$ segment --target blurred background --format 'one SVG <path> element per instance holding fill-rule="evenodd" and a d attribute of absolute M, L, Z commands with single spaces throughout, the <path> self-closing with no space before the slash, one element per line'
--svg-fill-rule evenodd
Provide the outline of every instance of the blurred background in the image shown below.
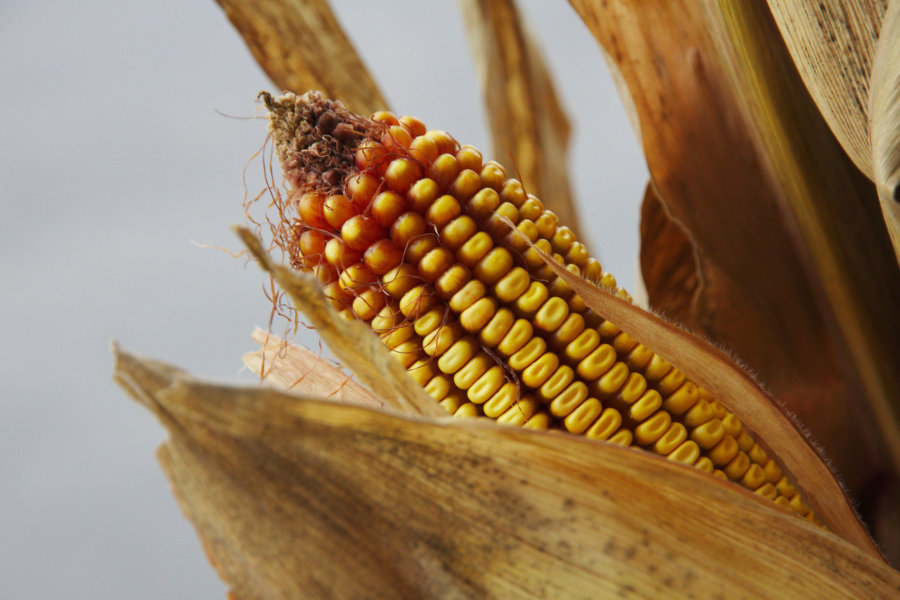
<path fill-rule="evenodd" d="M 0 107 L 2 114 L 0 256 L 2 335 L 0 339 L 0 599 L 223 598 L 226 589 L 209 566 L 189 524 L 181 515 L 153 453 L 164 437 L 162 426 L 111 382 L 110 339 L 131 351 L 170 362 L 208 379 L 254 384 L 254 377 L 242 369 L 241 354 L 254 348 L 248 336 L 254 326 L 266 326 L 270 307 L 262 292 L 263 276 L 256 267 L 211 246 L 240 250 L 229 226 L 244 222 L 242 201 L 263 189 L 261 161 L 252 157 L 265 141 L 265 124 L 254 100 L 258 91 L 272 87 L 214 1 L 127 3 L 49 0 L 41 3 L 3 3 L 0 9 Z M 648 176 L 643 157 L 597 45 L 567 3 L 530 0 L 519 2 L 544 48 L 574 130 L 571 172 L 589 246 L 626 288 L 634 290 L 639 205 Z M 449 130 L 461 141 L 488 150 L 484 114 L 456 3 L 332 0 L 332 5 L 396 112 L 420 116 L 429 126 Z M 316 348 L 314 335 L 299 340 Z"/>

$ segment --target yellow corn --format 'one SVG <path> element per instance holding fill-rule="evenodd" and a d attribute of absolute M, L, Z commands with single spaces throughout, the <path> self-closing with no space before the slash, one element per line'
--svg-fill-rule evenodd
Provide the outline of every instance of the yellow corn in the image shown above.
<path fill-rule="evenodd" d="M 379 112 L 369 120 L 349 113 L 339 104 L 312 93 L 264 98 L 270 112 L 270 126 L 291 192 L 283 213 L 289 221 L 279 242 L 296 268 L 316 272 L 328 295 L 345 316 L 367 321 L 425 390 L 452 415 L 481 416 L 528 427 L 557 429 L 623 445 L 635 445 L 737 483 L 801 515 L 815 519 L 800 494 L 733 415 L 678 370 L 585 306 L 584 301 L 544 263 L 536 248 L 545 251 L 569 271 L 592 280 L 627 300 L 631 299 L 552 212 L 494 161 L 483 162 L 481 153 L 471 146 L 461 146 L 444 131 L 427 131 L 420 120 Z"/>

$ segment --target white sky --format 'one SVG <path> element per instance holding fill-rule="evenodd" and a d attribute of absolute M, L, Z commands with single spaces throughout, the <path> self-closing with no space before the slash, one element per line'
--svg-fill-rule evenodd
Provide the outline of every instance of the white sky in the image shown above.
<path fill-rule="evenodd" d="M 241 370 L 240 354 L 253 348 L 248 333 L 269 317 L 259 270 L 216 250 L 198 248 L 192 241 L 238 248 L 229 226 L 242 222 L 242 171 L 265 137 L 263 121 L 227 119 L 215 111 L 246 118 L 254 114 L 256 92 L 272 88 L 214 1 L 107 2 L 47 2 L 0 5 L 0 111 L 1 115 L 0 324 L 0 559 L 0 599 L 224 598 L 225 588 L 207 564 L 191 527 L 180 515 L 153 453 L 165 434 L 153 418 L 112 384 L 109 342 L 113 337 L 129 350 L 173 363 L 207 378 L 253 383 Z M 596 44 L 566 2 L 523 1 L 541 36 L 576 131 L 573 172 L 592 248 L 624 285 L 633 290 L 639 205 L 648 173 Z M 396 111 L 421 117 L 429 126 L 449 130 L 462 142 L 487 148 L 479 97 L 455 3 L 332 1 Z M 249 162 L 251 192 L 261 189 L 258 161 Z"/>

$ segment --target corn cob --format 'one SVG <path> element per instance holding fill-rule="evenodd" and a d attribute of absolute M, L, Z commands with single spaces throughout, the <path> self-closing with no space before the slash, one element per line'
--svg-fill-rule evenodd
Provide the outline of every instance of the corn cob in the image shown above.
<path fill-rule="evenodd" d="M 461 145 L 445 131 L 428 130 L 419 119 L 380 112 L 367 119 L 350 113 L 340 103 L 311 92 L 301 96 L 260 94 L 270 112 L 270 128 L 289 189 L 288 204 L 279 206 L 285 226 L 276 230 L 276 242 L 286 251 L 294 268 L 317 273 L 329 298 L 345 317 L 367 321 L 417 382 L 454 416 L 480 416 L 540 429 L 559 429 L 591 438 L 643 448 L 739 484 L 811 520 L 817 520 L 800 493 L 733 414 L 674 367 L 594 312 L 543 260 L 539 248 L 572 273 L 586 277 L 629 301 L 630 297 L 559 220 L 496 162 L 484 160 L 478 149 Z"/>

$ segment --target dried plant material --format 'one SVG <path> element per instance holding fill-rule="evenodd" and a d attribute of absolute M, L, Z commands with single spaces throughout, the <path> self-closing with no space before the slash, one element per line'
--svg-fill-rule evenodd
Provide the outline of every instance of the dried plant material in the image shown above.
<path fill-rule="evenodd" d="M 307 349 L 287 342 L 268 332 L 258 329 L 253 332 L 252 338 L 261 345 L 261 349 L 243 356 L 243 362 L 267 384 L 287 391 L 335 400 L 339 402 L 379 408 L 384 404 L 375 396 L 332 362 Z"/>
<path fill-rule="evenodd" d="M 732 19 L 730 30 L 721 13 L 767 12 L 765 6 L 754 2 L 724 3 L 683 1 L 641 3 L 572 1 L 573 5 L 616 64 L 628 86 L 641 123 L 641 134 L 651 176 L 668 215 L 689 233 L 705 273 L 716 273 L 715 286 L 702 278 L 688 314 L 678 314 L 650 296 L 651 305 L 679 321 L 696 324 L 699 333 L 729 346 L 792 411 L 796 411 L 826 449 L 857 500 L 876 488 L 895 467 L 883 437 L 894 421 L 879 422 L 861 399 L 871 397 L 883 406 L 900 372 L 897 355 L 884 345 L 900 335 L 886 332 L 900 327 L 894 308 L 899 304 L 896 268 L 887 269 L 878 225 L 872 223 L 872 202 L 866 198 L 865 181 L 833 139 L 812 103 L 797 107 L 806 96 L 770 16 L 767 30 L 754 39 L 757 51 L 736 55 L 734 36 L 760 26 Z M 778 66 L 753 80 L 731 77 L 730 69 L 755 69 L 761 54 Z M 745 101 L 755 93 L 767 94 L 783 90 L 768 113 Z M 714 313 L 740 306 L 739 318 Z M 849 434 L 845 423 L 852 422 L 859 428 Z M 780 77 L 793 72 L 794 84 Z M 777 112 L 778 101 L 789 107 Z M 806 219 L 803 228 L 793 219 Z"/>
<path fill-rule="evenodd" d="M 816 2 L 791 0 L 768 0 L 769 6 L 799 73 L 834 135 L 859 169 L 869 178 L 873 179 L 872 160 L 868 127 L 869 81 L 875 47 L 888 1 L 884 0 L 821 0 Z"/>
<path fill-rule="evenodd" d="M 833 598 L 888 597 L 900 589 L 900 574 L 847 543 L 743 490 L 645 453 L 569 437 L 475 422 L 404 418 L 362 408 L 302 398 L 273 390 L 228 388 L 201 383 L 172 368 L 117 353 L 116 379 L 164 423 L 171 437 L 158 453 L 185 514 L 194 524 L 212 562 L 235 596 L 244 599 L 347 598 L 380 597 L 403 598 L 592 598 L 628 594 L 646 597 L 678 596 L 773 597 L 815 596 Z"/>
<path fill-rule="evenodd" d="M 783 195 L 784 205 L 795 218 L 815 274 L 832 315 L 829 322 L 838 333 L 838 347 L 846 353 L 841 365 L 849 366 L 860 385 L 863 402 L 856 398 L 846 401 L 860 406 L 860 431 L 878 444 L 878 456 L 885 461 L 885 470 L 872 484 L 882 486 L 900 477 L 900 358 L 893 348 L 900 336 L 900 319 L 896 308 L 900 305 L 900 278 L 872 187 L 848 162 L 823 125 L 812 116 L 816 110 L 806 101 L 794 73 L 765 42 L 777 38 L 769 13 L 755 3 L 721 3 L 719 12 L 711 11 L 713 19 L 720 18 L 734 52 L 727 53 L 730 78 L 736 88 L 744 90 L 741 99 L 748 114 L 755 115 L 755 139 Z"/>
<path fill-rule="evenodd" d="M 273 263 L 261 246 L 259 240 L 248 230 L 239 227 L 238 232 L 244 243 L 262 267 L 292 299 L 297 309 L 305 315 L 338 359 L 350 368 L 360 381 L 389 406 L 404 413 L 437 416 L 446 415 L 443 411 L 410 377 L 398 362 L 392 358 L 376 336 L 361 323 L 344 320 L 337 313 L 325 297 L 319 284 L 315 277 L 287 269 Z"/>
<path fill-rule="evenodd" d="M 874 172 L 883 216 L 892 240 L 897 260 L 900 264 L 900 75 L 900 4 L 893 2 L 887 12 L 875 55 L 871 86 L 872 92 L 870 113 Z"/>
<path fill-rule="evenodd" d="M 239 0 L 217 0 L 231 22 L 241 35 L 259 64 L 279 88 L 300 93 L 310 89 L 318 89 L 334 97 L 341 97 L 346 104 L 357 112 L 368 114 L 387 105 L 371 75 L 331 10 L 327 0 L 264 0 L 252 2 L 243 2 Z"/>
<path fill-rule="evenodd" d="M 536 195 L 581 237 L 578 218 L 569 182 L 568 155 L 570 124 L 558 97 L 541 51 L 518 10 L 514 0 L 460 0 L 469 40 L 479 77 L 491 134 L 493 157 L 524 183 L 528 191 Z"/>
<path fill-rule="evenodd" d="M 689 378 L 705 388 L 740 419 L 758 438 L 758 443 L 778 458 L 806 494 L 807 499 L 821 519 L 839 536 L 879 558 L 880 553 L 859 520 L 837 480 L 819 455 L 807 442 L 803 435 L 753 379 L 720 350 L 692 335 L 570 273 L 545 254 L 546 263 L 575 290 L 592 310 L 631 334 L 638 342 L 670 361 Z"/>

